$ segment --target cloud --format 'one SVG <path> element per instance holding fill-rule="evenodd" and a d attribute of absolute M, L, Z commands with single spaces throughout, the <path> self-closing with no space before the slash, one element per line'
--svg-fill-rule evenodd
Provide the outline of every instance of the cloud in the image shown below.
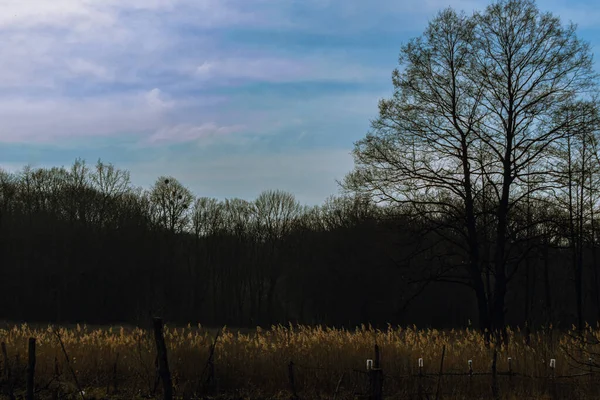
<path fill-rule="evenodd" d="M 2 0 L 3 12 L 0 17 L 0 29 L 27 30 L 38 28 L 66 29 L 82 33 L 98 31 L 107 27 L 118 28 L 126 13 L 162 13 L 164 17 L 173 19 L 200 27 L 209 27 L 228 26 L 241 23 L 256 24 L 264 21 L 259 21 L 255 12 L 243 6 L 244 2 L 225 0 L 200 0 L 196 1 L 180 0 L 56 0 L 50 2 L 43 0 Z M 263 1 L 253 2 L 258 5 Z"/>
<path fill-rule="evenodd" d="M 4 0 L 2 3 L 3 12 L 0 17 L 0 29 L 28 30 L 34 28 L 44 27 L 47 28 L 61 28 L 66 27 L 77 30 L 110 26 L 116 22 L 115 16 L 107 12 L 94 7 L 89 2 L 74 0 L 55 0 L 51 2 L 40 0 L 34 0 L 25 2 L 18 0 Z"/>
<path fill-rule="evenodd" d="M 166 100 L 160 89 L 155 88 L 148 92 L 145 96 L 147 103 L 153 110 L 158 111 L 162 111 L 168 109 L 173 108 L 174 102 Z"/>
<path fill-rule="evenodd" d="M 67 66 L 70 71 L 76 75 L 82 76 L 83 78 L 90 77 L 95 78 L 99 80 L 106 81 L 112 80 L 114 76 L 107 67 L 101 65 L 81 58 L 77 58 L 75 59 L 67 61 Z"/>
<path fill-rule="evenodd" d="M 162 144 L 166 143 L 171 144 L 191 142 L 196 142 L 202 139 L 202 144 L 206 145 L 212 142 L 218 141 L 229 134 L 241 131 L 244 127 L 240 126 L 219 126 L 212 122 L 199 125 L 181 124 L 173 126 L 161 128 L 149 137 L 144 143 L 153 145 Z"/>
<path fill-rule="evenodd" d="M 163 93 L 157 88 L 146 91 L 130 93 L 114 93 L 97 97 L 74 98 L 64 97 L 33 98 L 27 97 L 0 97 L 0 142 L 9 143 L 55 143 L 59 141 L 75 142 L 97 136 L 113 137 L 117 138 L 125 135 L 142 138 L 152 134 L 168 122 L 170 112 L 177 108 L 178 103 Z M 193 99 L 196 107 L 205 107 L 209 110 L 223 99 L 206 97 Z"/>
<path fill-rule="evenodd" d="M 335 55 L 330 55 L 326 58 L 321 55 L 312 56 L 300 57 L 251 57 L 253 56 L 224 58 L 202 62 L 196 69 L 196 78 L 214 86 L 221 84 L 229 84 L 231 80 L 244 81 L 267 82 L 324 81 L 364 82 L 384 74 L 389 76 L 389 70 L 382 68 L 348 64 L 348 62 Z"/>

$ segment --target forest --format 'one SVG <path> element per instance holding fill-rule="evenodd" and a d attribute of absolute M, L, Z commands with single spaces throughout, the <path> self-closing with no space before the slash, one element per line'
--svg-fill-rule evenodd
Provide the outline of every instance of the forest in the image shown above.
<path fill-rule="evenodd" d="M 93 167 L 78 159 L 70 168 L 39 169 L 25 168 L 17 174 L 1 173 L 0 225 L 3 289 L 0 293 L 2 319 L 13 321 L 103 324 L 119 323 L 145 325 L 154 314 L 174 323 L 252 327 L 291 322 L 351 327 L 367 322 L 380 327 L 388 323 L 443 328 L 477 326 L 478 318 L 473 292 L 465 278 L 457 275 L 466 258 L 454 244 L 461 236 L 439 233 L 439 225 L 450 224 L 441 217 L 436 220 L 424 215 L 410 215 L 405 205 L 379 205 L 362 195 L 332 197 L 318 207 L 301 206 L 291 194 L 280 191 L 264 191 L 256 200 L 196 198 L 173 177 L 159 177 L 153 187 L 145 190 L 131 186 L 128 172 L 100 161 Z M 599 261 L 593 187 L 575 186 L 569 199 L 567 186 L 552 203 L 532 198 L 513 213 L 510 244 L 511 258 L 510 290 L 507 296 L 507 323 L 520 326 L 565 325 L 577 323 L 577 287 L 581 287 L 585 321 L 596 323 L 600 310 L 598 286 Z M 481 234 L 488 249 L 493 243 L 493 232 L 485 231 Z M 485 270 L 486 286 L 494 278 L 491 270 Z M 594 159 L 588 159 L 590 167 L 599 163 Z"/>

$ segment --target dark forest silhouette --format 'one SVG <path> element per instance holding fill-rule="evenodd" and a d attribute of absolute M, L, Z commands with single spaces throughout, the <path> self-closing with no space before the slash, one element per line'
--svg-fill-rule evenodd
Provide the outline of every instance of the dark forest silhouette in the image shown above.
<path fill-rule="evenodd" d="M 292 322 L 346 326 L 367 323 L 384 326 L 387 322 L 422 326 L 457 327 L 477 323 L 477 310 L 470 287 L 444 282 L 442 271 L 463 261 L 450 242 L 437 233 L 430 218 L 407 217 L 400 206 L 377 206 L 362 196 L 331 197 L 322 206 L 302 207 L 288 192 L 266 191 L 253 202 L 237 199 L 222 200 L 195 198 L 173 177 L 160 177 L 149 191 L 131 187 L 127 172 L 101 162 L 91 168 L 78 159 L 69 170 L 63 168 L 41 169 L 26 168 L 17 174 L 1 173 L 0 223 L 2 267 L 1 318 L 16 321 L 111 323 L 146 323 L 151 315 L 160 314 L 173 323 L 200 322 L 205 325 L 253 326 Z M 569 217 L 566 209 L 533 203 L 529 210 L 541 221 L 534 236 L 520 240 L 514 247 L 519 264 L 509 296 L 507 322 L 514 324 L 576 323 L 576 313 L 568 230 L 563 229 Z M 599 313 L 596 246 L 591 240 L 590 224 L 586 224 L 583 246 L 586 320 L 595 322 Z M 514 223 L 526 224 L 528 210 L 521 210 Z"/>

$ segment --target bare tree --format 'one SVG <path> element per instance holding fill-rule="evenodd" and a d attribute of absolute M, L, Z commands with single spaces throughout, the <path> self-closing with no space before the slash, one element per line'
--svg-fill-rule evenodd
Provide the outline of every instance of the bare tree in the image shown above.
<path fill-rule="evenodd" d="M 224 208 L 224 204 L 213 198 L 201 197 L 195 201 L 192 214 L 192 220 L 193 230 L 197 238 L 215 234 L 224 229 L 225 223 Z"/>
<path fill-rule="evenodd" d="M 90 179 L 92 187 L 97 190 L 101 197 L 98 212 L 99 224 L 102 225 L 106 223 L 106 218 L 108 215 L 108 209 L 113 207 L 119 201 L 122 196 L 131 190 L 131 184 L 129 171 L 127 171 L 115 168 L 113 164 L 105 164 L 99 159 L 94 169 L 90 174 Z"/>
<path fill-rule="evenodd" d="M 167 177 L 163 176 L 158 178 L 151 190 L 150 195 L 150 199 L 154 207 L 154 215 L 159 225 L 173 233 L 183 231 L 188 225 L 189 221 L 190 207 L 195 199 L 189 190 L 173 177 Z"/>
<path fill-rule="evenodd" d="M 262 192 L 255 201 L 255 209 L 258 236 L 263 240 L 266 258 L 262 266 L 255 270 L 260 273 L 256 278 L 260 283 L 262 289 L 262 282 L 266 280 L 266 311 L 269 324 L 273 322 L 275 291 L 283 270 L 281 252 L 283 251 L 284 239 L 290 233 L 301 214 L 302 208 L 292 194 L 277 190 Z"/>
<path fill-rule="evenodd" d="M 584 254 L 586 246 L 593 247 L 593 240 L 588 233 L 593 226 L 594 209 L 597 205 L 597 190 L 594 179 L 598 169 L 596 147 L 597 123 L 596 108 L 594 102 L 581 102 L 562 111 L 569 114 L 575 109 L 581 109 L 586 108 L 590 110 L 587 115 L 582 115 L 564 128 L 566 133 L 565 138 L 555 144 L 556 164 L 557 168 L 556 177 L 558 187 L 553 191 L 556 202 L 566 211 L 564 225 L 568 227 L 568 233 L 565 237 L 570 251 L 575 293 L 578 332 L 582 332 L 584 327 L 584 306 L 583 302 L 584 292 Z"/>
<path fill-rule="evenodd" d="M 443 10 L 429 25 L 424 34 L 402 47 L 400 61 L 404 66 L 404 71 L 395 70 L 393 76 L 395 91 L 392 99 L 379 101 L 380 115 L 372 124 L 374 130 L 356 144 L 354 153 L 356 168 L 344 181 L 345 189 L 365 192 L 384 202 L 408 204 L 413 213 L 429 221 L 436 230 L 461 251 L 464 261 L 449 266 L 431 279 L 468 285 L 474 290 L 478 305 L 480 327 L 503 331 L 505 323 L 505 299 L 509 282 L 519 264 L 509 260 L 511 243 L 510 220 L 512 210 L 529 196 L 549 188 L 543 183 L 554 166 L 546 160 L 550 146 L 565 135 L 564 127 L 588 109 L 579 109 L 561 119 L 554 118 L 558 112 L 595 85 L 589 46 L 576 37 L 574 24 L 563 28 L 558 18 L 539 11 L 532 0 L 499 0 L 469 18 L 450 9 Z M 494 225 L 490 287 L 484 285 L 479 226 L 484 210 L 477 209 L 484 192 L 492 201 L 493 214 L 489 222 Z M 486 155 L 484 162 L 476 162 L 481 151 Z M 536 185 L 526 185 L 527 179 L 536 179 Z"/>

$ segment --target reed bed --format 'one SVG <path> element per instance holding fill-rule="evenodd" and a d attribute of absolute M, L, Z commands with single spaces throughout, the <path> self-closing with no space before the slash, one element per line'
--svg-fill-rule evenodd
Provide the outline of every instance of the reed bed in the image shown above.
<path fill-rule="evenodd" d="M 508 360 L 510 356 L 513 376 L 499 375 L 497 381 L 500 398 L 559 398 L 578 399 L 599 398 L 600 374 L 596 375 L 596 361 L 588 362 L 599 352 L 600 328 L 586 327 L 585 340 L 580 340 L 574 331 L 559 332 L 549 329 L 531 334 L 528 345 L 520 329 L 508 329 L 509 345 L 486 345 L 483 334 L 471 329 L 445 331 L 412 327 L 392 327 L 382 330 L 364 326 L 352 330 L 290 325 L 280 325 L 245 333 L 231 331 L 225 327 L 217 340 L 214 355 L 214 377 L 217 391 L 228 398 L 290 398 L 289 362 L 293 360 L 295 385 L 300 398 L 358 398 L 367 391 L 366 360 L 372 359 L 375 342 L 381 350 L 381 367 L 384 372 L 384 392 L 387 399 L 416 398 L 418 393 L 433 398 L 439 384 L 441 397 L 446 399 L 491 398 L 491 368 L 494 351 L 497 355 L 497 371 L 504 374 L 509 371 Z M 91 329 L 86 326 L 34 328 L 24 324 L 0 330 L 0 341 L 5 343 L 11 372 L 14 377 L 24 375 L 28 338 L 35 337 L 37 342 L 36 384 L 45 390 L 39 390 L 39 398 L 60 386 L 60 393 L 76 395 L 78 388 L 72 375 L 71 368 L 80 387 L 87 393 L 86 398 L 114 398 L 159 397 L 160 385 L 156 386 L 155 343 L 151 330 L 112 327 Z M 215 338 L 215 330 L 191 325 L 184 327 L 165 327 L 165 337 L 175 392 L 178 397 L 197 395 L 206 391 L 209 352 Z M 443 347 L 445 352 L 442 377 L 438 376 Z M 472 361 L 473 376 L 469 376 L 468 359 Z M 8 367 L 0 357 L 4 377 Z M 423 369 L 419 371 L 418 358 L 423 358 Z M 555 359 L 555 369 L 550 368 L 550 359 Z M 62 350 L 58 337 L 62 339 L 66 352 Z M 14 387 L 24 384 L 17 379 Z"/>

